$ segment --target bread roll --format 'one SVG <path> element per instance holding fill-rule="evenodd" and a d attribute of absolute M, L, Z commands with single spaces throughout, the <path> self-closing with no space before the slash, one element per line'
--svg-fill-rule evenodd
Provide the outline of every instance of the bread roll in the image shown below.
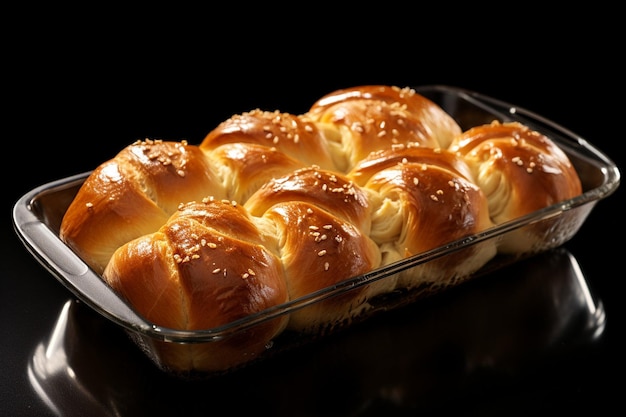
<path fill-rule="evenodd" d="M 330 213 L 316 205 L 299 201 L 284 201 L 272 206 L 264 215 L 276 224 L 281 241 L 280 246 L 280 258 L 283 265 L 290 298 L 293 301 L 312 294 L 317 291 L 339 285 L 343 281 L 371 271 L 380 266 L 380 252 L 378 246 L 352 223 Z M 381 281 L 376 283 L 354 288 L 347 287 L 349 291 L 294 311 L 290 315 L 288 327 L 295 331 L 321 333 L 346 324 L 370 309 L 368 301 L 374 296 L 384 291 L 379 285 L 390 285 L 390 281 Z"/>
<path fill-rule="evenodd" d="M 214 328 L 283 303 L 289 300 L 282 262 L 266 247 L 273 247 L 277 244 L 269 242 L 270 237 L 260 231 L 242 207 L 229 201 L 207 200 L 182 205 L 158 231 L 130 241 L 117 250 L 104 271 L 103 278 L 145 318 L 159 326 L 183 330 L 197 330 Z M 161 360 L 169 368 L 176 371 L 222 371 L 236 366 L 263 352 L 270 341 L 285 328 L 288 316 L 282 316 L 253 327 L 245 336 L 239 335 L 210 343 L 183 345 L 167 343 L 157 346 Z"/>
<path fill-rule="evenodd" d="M 565 153 L 548 137 L 518 122 L 506 123 L 495 121 L 493 123 L 474 127 L 461 134 L 450 144 L 450 150 L 462 156 L 471 168 L 477 185 L 481 188 L 487 197 L 490 217 L 495 224 L 501 224 L 507 222 L 581 194 L 582 188 L 578 174 Z M 500 251 L 504 253 L 522 253 L 542 249 L 536 246 L 546 241 L 544 234 L 549 232 L 551 224 L 542 223 L 536 226 L 527 227 L 507 236 L 500 246 Z"/>
<path fill-rule="evenodd" d="M 445 245 L 468 236 L 484 231 L 493 226 L 488 213 L 487 199 L 482 191 L 472 182 L 469 169 L 463 160 L 453 153 L 439 149 L 414 148 L 409 150 L 396 149 L 370 154 L 350 173 L 350 177 L 358 178 L 359 183 L 364 183 L 363 188 L 371 191 L 369 200 L 372 207 L 372 225 L 370 235 L 381 249 L 383 264 L 389 264 Z M 403 288 L 427 287 L 432 290 L 449 286 L 470 275 L 495 256 L 496 247 L 494 242 L 488 241 L 408 270 L 399 275 L 397 286 Z"/>
<path fill-rule="evenodd" d="M 366 157 L 370 152 L 388 148 L 399 144 L 432 148 L 447 147 L 454 136 L 461 133 L 461 129 L 454 119 L 437 105 L 423 96 L 416 93 L 414 89 L 383 86 L 361 86 L 353 88 L 338 90 L 323 97 L 312 105 L 306 117 L 314 121 L 319 125 L 335 154 L 343 157 L 336 156 L 335 161 L 337 167 L 340 171 L 347 172 L 359 161 Z"/>
<path fill-rule="evenodd" d="M 64 215 L 60 229 L 60 238 L 74 250 L 96 273 L 101 273 L 115 250 L 123 244 L 133 239 L 155 231 L 165 223 L 181 202 L 199 200 L 206 196 L 208 190 L 219 199 L 226 197 L 221 182 L 205 155 L 199 148 L 184 141 L 178 142 L 145 139 L 129 145 L 112 159 L 103 163 L 88 176 Z"/>
<path fill-rule="evenodd" d="M 206 135 L 200 145 L 201 150 L 208 151 L 228 143 L 238 143 L 255 144 L 277 150 L 305 165 L 317 165 L 323 168 L 334 169 L 333 159 L 329 152 L 325 139 L 320 133 L 316 124 L 304 118 L 289 113 L 277 111 L 270 112 L 257 109 L 236 115 L 224 121 Z"/>
<path fill-rule="evenodd" d="M 279 240 L 278 252 L 284 267 L 291 301 L 373 270 L 379 266 L 381 258 L 379 248 L 368 236 L 370 228 L 370 209 L 366 193 L 342 175 L 316 167 L 308 167 L 296 171 L 289 175 L 271 180 L 250 197 L 245 206 L 252 215 L 268 219 L 276 225 L 276 235 Z M 351 320 L 368 309 L 368 300 L 377 294 L 393 288 L 392 279 L 354 289 L 347 293 L 292 313 L 289 324 L 290 329 L 302 331 L 320 331 Z"/>
<path fill-rule="evenodd" d="M 214 167 L 218 170 L 227 199 L 243 203 L 259 188 L 270 180 L 287 174 L 305 166 L 302 162 L 289 156 L 273 147 L 264 146 L 253 143 L 228 143 L 211 150 L 203 147 L 203 150 L 211 161 Z"/>

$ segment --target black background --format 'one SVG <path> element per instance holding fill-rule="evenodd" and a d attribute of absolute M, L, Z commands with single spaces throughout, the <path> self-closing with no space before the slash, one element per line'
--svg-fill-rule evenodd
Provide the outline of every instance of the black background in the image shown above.
<path fill-rule="evenodd" d="M 145 10 L 131 14 L 126 10 L 81 12 L 79 19 L 66 18 L 67 10 L 42 11 L 16 16 L 19 29 L 5 39 L 3 174 L 5 219 L 3 233 L 5 259 L 0 265 L 0 316 L 2 321 L 0 415 L 45 415 L 48 411 L 27 380 L 26 365 L 33 348 L 47 338 L 62 304 L 72 296 L 25 251 L 11 227 L 11 208 L 19 197 L 36 186 L 92 169 L 130 143 L 141 138 L 184 139 L 197 144 L 216 124 L 232 115 L 256 108 L 302 113 L 320 96 L 339 88 L 368 84 L 408 86 L 443 84 L 474 90 L 533 111 L 564 126 L 599 147 L 621 167 L 625 164 L 621 149 L 624 138 L 622 45 L 618 43 L 620 28 L 611 24 L 610 11 L 578 13 L 567 18 L 548 17 L 534 10 L 522 15 L 502 12 L 496 20 L 462 13 L 449 20 L 446 11 L 412 17 L 401 10 L 380 12 L 373 10 L 360 17 L 328 11 L 310 15 L 304 12 L 271 20 L 246 8 L 246 20 L 233 11 L 193 11 L 180 15 L 163 8 L 156 17 Z M 536 411 L 594 411 L 602 415 L 618 404 L 614 386 L 623 375 L 623 306 L 622 285 L 623 189 L 597 205 L 578 235 L 565 246 L 579 262 L 595 294 L 603 301 L 607 314 L 607 326 L 600 343 L 589 351 L 523 375 L 502 390 L 489 385 L 472 389 L 482 394 L 474 402 L 459 394 L 444 398 L 454 403 L 429 404 L 428 411 L 456 410 L 462 414 L 524 415 Z M 198 405 L 182 407 L 190 414 L 220 400 L 197 397 Z M 313 415 L 314 405 L 300 404 L 291 415 Z M 592 34 L 588 27 L 602 15 L 605 19 Z M 406 415 L 420 411 L 420 406 L 396 411 Z M 176 399 L 177 391 L 170 392 L 169 404 Z M 361 415 L 375 415 L 371 409 Z M 352 409 L 347 415 L 360 415 Z"/>

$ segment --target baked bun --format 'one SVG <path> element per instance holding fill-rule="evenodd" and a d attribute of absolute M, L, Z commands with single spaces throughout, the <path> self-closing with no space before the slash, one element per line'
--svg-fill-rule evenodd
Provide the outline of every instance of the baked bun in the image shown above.
<path fill-rule="evenodd" d="M 372 207 L 372 223 L 370 236 L 380 247 L 384 264 L 389 264 L 417 254 L 423 253 L 485 230 L 493 226 L 489 217 L 487 200 L 481 189 L 472 182 L 469 168 L 462 159 L 455 154 L 442 149 L 413 148 L 408 150 L 396 149 L 374 153 L 357 165 L 350 175 L 371 192 L 369 200 Z M 397 286 L 401 288 L 427 287 L 431 290 L 448 287 L 479 269 L 496 254 L 496 244 L 490 241 L 485 243 L 470 246 L 466 249 L 408 270 L 399 275 Z"/>
<path fill-rule="evenodd" d="M 270 180 L 287 174 L 305 166 L 302 162 L 293 158 L 273 147 L 269 147 L 252 143 L 226 143 L 210 151 L 205 146 L 203 150 L 212 163 L 214 168 L 218 171 L 227 199 L 244 203 L 258 189 Z"/>
<path fill-rule="evenodd" d="M 176 210 L 181 202 L 199 200 L 207 195 L 207 190 L 220 199 L 226 196 L 213 167 L 199 148 L 184 141 L 178 142 L 145 139 L 127 146 L 112 159 L 99 166 L 88 176 L 64 215 L 60 229 L 60 238 L 74 250 L 96 273 L 101 273 L 115 250 L 123 244 L 133 239 L 158 230 Z"/>
<path fill-rule="evenodd" d="M 432 148 L 447 147 L 455 135 L 461 134 L 461 129 L 451 116 L 437 105 L 423 96 L 416 93 L 414 89 L 383 86 L 360 86 L 353 88 L 338 90 L 319 99 L 310 109 L 306 116 L 317 123 L 334 151 L 336 167 L 341 171 L 348 172 L 359 161 L 366 157 L 370 152 L 389 148 L 394 145 L 418 146 Z"/>
<path fill-rule="evenodd" d="M 102 274 L 107 283 L 133 306 L 143 317 L 159 326 L 183 330 L 197 330 L 214 328 L 288 301 L 285 276 L 281 260 L 266 248 L 277 246 L 260 230 L 242 207 L 231 202 L 206 198 L 205 201 L 183 204 L 158 231 L 130 241 L 117 250 Z M 185 345 L 167 343 L 157 346 L 161 362 L 174 371 L 198 370 L 203 371 L 222 371 L 249 360 L 264 351 L 268 342 L 283 330 L 288 316 L 282 316 L 253 327 L 243 335 L 236 335 L 217 342 Z"/>
<path fill-rule="evenodd" d="M 316 124 L 299 116 L 284 112 L 276 111 L 270 112 L 258 109 L 240 114 L 235 115 L 219 124 L 216 128 L 209 132 L 200 144 L 200 148 L 207 152 L 227 143 L 240 143 L 261 145 L 267 148 L 275 149 L 300 162 L 304 165 L 317 165 L 323 168 L 331 169 L 335 167 L 324 137 L 320 133 Z"/>
<path fill-rule="evenodd" d="M 450 150 L 462 156 L 471 168 L 477 185 L 484 191 L 489 203 L 489 214 L 494 224 L 501 224 L 582 194 L 582 187 L 578 174 L 565 153 L 548 137 L 518 122 L 504 123 L 495 121 L 490 124 L 473 127 L 457 137 L 450 146 Z M 535 246 L 546 240 L 541 236 L 549 230 L 549 224 L 542 223 L 535 227 L 525 228 L 508 236 L 501 244 L 499 251 L 509 253 L 519 253 L 542 249 Z"/>
<path fill-rule="evenodd" d="M 276 225 L 276 235 L 279 240 L 278 252 L 284 267 L 290 299 L 295 300 L 322 289 L 338 284 L 342 281 L 368 272 L 380 266 L 381 258 L 379 248 L 368 236 L 370 228 L 370 210 L 367 194 L 342 175 L 316 167 L 307 167 L 280 178 L 272 179 L 249 198 L 244 207 L 254 216 L 266 218 Z M 346 322 L 356 317 L 368 309 L 368 300 L 377 294 L 393 288 L 391 280 L 361 287 L 292 313 L 289 328 L 301 331 L 320 331 Z"/>

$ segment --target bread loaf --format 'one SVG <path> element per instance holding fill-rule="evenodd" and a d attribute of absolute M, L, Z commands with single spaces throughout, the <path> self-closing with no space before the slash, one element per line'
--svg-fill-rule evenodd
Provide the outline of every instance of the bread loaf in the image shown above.
<path fill-rule="evenodd" d="M 547 137 L 520 124 L 496 122 L 462 131 L 456 121 L 436 104 L 411 89 L 373 85 L 339 90 L 318 99 L 304 115 L 256 110 L 232 116 L 214 128 L 197 146 L 184 142 L 146 140 L 134 143 L 94 170 L 85 181 L 63 218 L 59 236 L 143 316 L 156 325 L 187 330 L 212 328 L 286 302 L 313 297 L 310 305 L 253 328 L 244 334 L 214 343 L 184 345 L 155 343 L 159 364 L 174 370 L 224 371 L 258 356 L 272 339 L 287 330 L 314 333 L 352 320 L 370 309 L 372 298 L 396 290 L 423 288 L 433 291 L 447 288 L 470 276 L 500 252 L 513 254 L 534 249 L 532 238 L 482 241 L 446 256 L 315 303 L 315 294 L 346 280 L 421 253 L 431 251 L 581 193 L 579 177 L 565 154 Z"/>

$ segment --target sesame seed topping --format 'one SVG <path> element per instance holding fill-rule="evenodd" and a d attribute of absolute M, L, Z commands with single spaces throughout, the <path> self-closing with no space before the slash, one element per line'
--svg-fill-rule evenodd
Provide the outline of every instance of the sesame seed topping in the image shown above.
<path fill-rule="evenodd" d="M 324 270 L 327 271 L 329 270 L 329 262 L 325 262 L 324 265 Z"/>
<path fill-rule="evenodd" d="M 325 250 L 321 250 L 316 254 L 321 257 L 322 256 L 323 256 L 328 252 Z"/>
<path fill-rule="evenodd" d="M 86 207 L 89 209 L 93 208 L 94 204 L 93 206 L 93 203 L 89 202 L 87 204 L 86 202 Z"/>
<path fill-rule="evenodd" d="M 431 200 L 436 201 L 438 201 L 438 197 L 436 195 L 432 194 L 430 196 Z"/>
<path fill-rule="evenodd" d="M 221 272 L 221 268 L 217 268 L 212 271 L 213 274 L 217 274 Z"/>

